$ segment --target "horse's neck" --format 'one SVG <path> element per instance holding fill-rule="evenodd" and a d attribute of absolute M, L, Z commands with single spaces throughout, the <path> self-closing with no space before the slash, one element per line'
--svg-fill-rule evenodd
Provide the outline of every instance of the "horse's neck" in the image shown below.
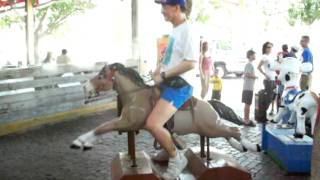
<path fill-rule="evenodd" d="M 287 88 L 290 88 L 295 87 L 295 88 L 299 87 L 299 81 L 298 74 L 296 77 L 292 77 L 290 81 L 286 81 L 284 85 L 286 89 Z"/>
<path fill-rule="evenodd" d="M 131 103 L 129 104 L 136 102 L 140 100 L 143 100 L 143 98 L 150 98 L 151 90 L 146 87 L 136 87 L 138 88 L 127 90 L 129 89 L 123 90 L 120 87 L 117 92 L 118 92 L 120 98 L 124 106 L 125 105 Z"/>

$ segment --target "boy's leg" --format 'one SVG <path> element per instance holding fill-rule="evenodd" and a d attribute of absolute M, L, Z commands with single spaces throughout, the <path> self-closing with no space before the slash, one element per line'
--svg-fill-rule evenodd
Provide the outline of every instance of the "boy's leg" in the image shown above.
<path fill-rule="evenodd" d="M 250 107 L 250 105 L 245 103 L 244 112 L 244 121 L 245 123 L 249 123 L 250 119 L 249 121 Z"/>
<path fill-rule="evenodd" d="M 217 98 L 220 102 L 221 98 L 221 90 L 219 91 L 217 91 Z"/>
<path fill-rule="evenodd" d="M 244 90 L 242 94 L 242 102 L 245 103 L 244 112 L 244 122 L 247 126 L 251 126 L 253 127 L 256 125 L 251 121 L 250 120 L 250 107 L 252 103 L 253 93 L 253 91 L 248 90 Z"/>
<path fill-rule="evenodd" d="M 213 89 L 212 94 L 211 100 L 216 99 L 216 91 L 214 90 Z"/>

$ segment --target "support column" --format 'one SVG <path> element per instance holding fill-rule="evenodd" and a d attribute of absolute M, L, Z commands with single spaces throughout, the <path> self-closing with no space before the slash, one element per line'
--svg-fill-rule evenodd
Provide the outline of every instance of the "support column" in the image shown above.
<path fill-rule="evenodd" d="M 140 59 L 139 44 L 139 40 L 138 17 L 139 19 L 138 12 L 138 0 L 131 0 L 131 16 L 132 36 L 132 60 L 138 65 L 138 69 L 140 72 Z"/>
<path fill-rule="evenodd" d="M 33 4 L 34 0 L 25 0 L 25 7 L 26 15 L 25 19 L 26 27 L 26 38 L 27 56 L 27 65 L 31 65 L 35 63 L 34 48 L 34 21 L 33 8 Z"/>

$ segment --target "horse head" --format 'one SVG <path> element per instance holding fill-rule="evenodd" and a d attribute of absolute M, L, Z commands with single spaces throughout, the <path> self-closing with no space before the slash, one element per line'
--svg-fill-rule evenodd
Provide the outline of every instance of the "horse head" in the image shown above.
<path fill-rule="evenodd" d="M 123 64 L 117 63 L 115 63 L 110 65 L 105 65 L 97 75 L 85 83 L 83 87 L 84 89 L 85 95 L 88 99 L 95 96 L 100 93 L 98 92 L 108 91 L 112 89 L 116 90 L 119 94 L 123 93 L 127 93 L 141 87 L 146 87 L 143 80 L 140 76 L 139 73 L 134 70 L 130 68 L 126 68 Z"/>
<path fill-rule="evenodd" d="M 113 81 L 114 71 L 111 70 L 107 64 L 99 71 L 99 73 L 91 79 L 86 82 L 83 86 L 84 91 L 85 93 L 85 97 L 87 98 L 91 98 L 103 91 L 107 91 L 113 89 Z"/>

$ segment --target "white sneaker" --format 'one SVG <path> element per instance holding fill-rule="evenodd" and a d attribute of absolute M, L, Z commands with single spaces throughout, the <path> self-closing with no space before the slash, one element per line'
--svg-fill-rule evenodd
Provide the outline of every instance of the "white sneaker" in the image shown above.
<path fill-rule="evenodd" d="M 169 154 L 163 149 L 162 149 L 157 153 L 152 155 L 151 158 L 153 161 L 157 162 L 161 162 L 168 161 L 169 159 Z"/>
<path fill-rule="evenodd" d="M 162 178 L 166 180 L 172 180 L 178 178 L 178 177 L 183 170 L 187 165 L 188 162 L 184 154 L 177 152 L 177 156 L 173 158 L 170 158 L 169 161 L 168 167 L 166 172 L 162 175 Z"/>
<path fill-rule="evenodd" d="M 94 142 L 96 141 L 96 137 L 93 131 L 91 131 L 87 133 L 80 136 L 75 140 L 73 141 L 71 146 L 70 147 L 70 148 L 75 149 L 79 149 L 88 150 L 92 149 L 93 145 L 93 141 Z"/>

